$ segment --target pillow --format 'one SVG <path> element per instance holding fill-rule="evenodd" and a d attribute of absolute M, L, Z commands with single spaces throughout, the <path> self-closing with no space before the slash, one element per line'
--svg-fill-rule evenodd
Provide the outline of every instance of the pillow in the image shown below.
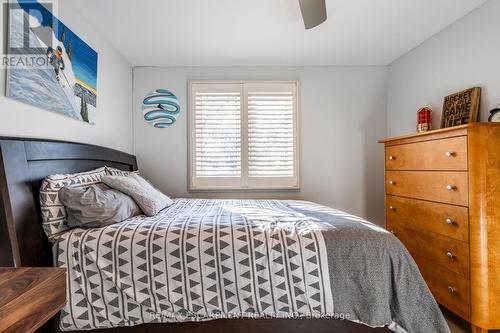
<path fill-rule="evenodd" d="M 79 227 L 101 227 L 112 224 L 121 222 L 131 217 L 141 214 L 141 212 L 134 200 L 127 195 L 121 192 L 111 188 L 106 185 L 101 183 L 85 187 L 65 186 L 59 190 L 59 197 L 66 209 L 67 223 L 70 228 Z"/>
<path fill-rule="evenodd" d="M 101 179 L 107 185 L 113 188 L 131 196 L 147 216 L 154 216 L 161 210 L 173 204 L 173 202 L 170 198 L 159 191 L 143 178 L 141 176 L 134 174 L 126 176 L 106 176 Z"/>
<path fill-rule="evenodd" d="M 126 176 L 132 174 L 139 174 L 139 172 L 138 170 L 132 171 L 127 171 L 118 169 L 111 167 L 105 166 L 106 172 L 107 175 L 114 176 Z"/>
<path fill-rule="evenodd" d="M 105 167 L 100 168 L 85 172 L 72 174 L 60 174 L 47 176 L 42 182 L 40 190 L 40 204 L 43 228 L 50 241 L 59 233 L 60 233 L 70 229 L 66 222 L 66 211 L 64 206 L 61 202 L 59 196 L 59 190 L 65 186 L 71 185 L 76 186 L 87 187 L 93 184 L 100 183 L 102 177 L 106 175 Z"/>

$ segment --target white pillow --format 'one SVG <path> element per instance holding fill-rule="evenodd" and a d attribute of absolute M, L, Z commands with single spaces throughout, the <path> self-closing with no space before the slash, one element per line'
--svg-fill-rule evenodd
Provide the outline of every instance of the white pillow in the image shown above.
<path fill-rule="evenodd" d="M 109 175 L 113 176 L 117 175 L 120 176 L 124 176 L 132 174 L 140 174 L 138 170 L 132 171 L 127 171 L 118 169 L 111 167 L 105 166 L 106 175 Z"/>
<path fill-rule="evenodd" d="M 152 186 L 150 183 L 140 176 L 136 174 L 132 174 L 124 176 L 103 176 L 101 181 L 110 187 L 122 192 L 132 197 L 144 213 L 148 216 L 153 216 L 163 209 L 173 204 L 173 201 L 167 196 Z"/>

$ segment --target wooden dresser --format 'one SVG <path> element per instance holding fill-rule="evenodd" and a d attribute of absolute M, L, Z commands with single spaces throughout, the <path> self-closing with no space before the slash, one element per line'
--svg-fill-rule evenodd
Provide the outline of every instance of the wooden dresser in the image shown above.
<path fill-rule="evenodd" d="M 385 139 L 380 141 L 385 144 L 386 227 L 402 241 L 412 255 L 434 296 L 439 303 L 471 323 L 473 332 L 486 332 L 490 329 L 500 329 L 500 123 L 476 123 L 418 134 Z"/>

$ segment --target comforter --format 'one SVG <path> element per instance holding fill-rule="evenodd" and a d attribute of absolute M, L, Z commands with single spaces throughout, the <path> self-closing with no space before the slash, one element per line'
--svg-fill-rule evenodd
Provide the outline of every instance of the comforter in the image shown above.
<path fill-rule="evenodd" d="M 76 330 L 128 326 L 151 322 L 170 322 L 249 317 L 254 318 L 337 318 L 360 322 L 373 327 L 386 326 L 397 332 L 450 332 L 441 313 L 410 255 L 395 236 L 365 220 L 315 203 L 300 201 L 177 199 L 174 204 L 153 217 L 138 216 L 120 223 L 101 228 L 71 230 L 60 236 L 53 248 L 57 266 L 67 268 L 67 303 L 61 314 L 61 330 Z"/>

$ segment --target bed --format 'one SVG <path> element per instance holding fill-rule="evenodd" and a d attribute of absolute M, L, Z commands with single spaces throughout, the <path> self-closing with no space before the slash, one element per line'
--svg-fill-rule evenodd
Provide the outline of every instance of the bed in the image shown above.
<path fill-rule="evenodd" d="M 60 266 L 68 269 L 68 304 L 60 315 L 61 330 L 108 332 L 222 331 L 269 332 L 280 329 L 289 332 L 315 331 L 360 332 L 449 332 L 440 311 L 409 254 L 394 236 L 367 221 L 333 209 L 305 201 L 176 199 L 173 205 L 153 217 L 137 216 L 122 223 L 101 228 L 73 229 L 63 234 L 53 245 L 48 242 L 41 228 L 38 195 L 42 179 L 49 174 L 87 171 L 105 165 L 124 170 L 137 170 L 135 156 L 102 147 L 65 142 L 10 138 L 1 138 L 0 143 L 1 154 L 0 173 L 0 266 Z M 54 332 L 60 329 L 57 321 L 45 329 Z"/>

